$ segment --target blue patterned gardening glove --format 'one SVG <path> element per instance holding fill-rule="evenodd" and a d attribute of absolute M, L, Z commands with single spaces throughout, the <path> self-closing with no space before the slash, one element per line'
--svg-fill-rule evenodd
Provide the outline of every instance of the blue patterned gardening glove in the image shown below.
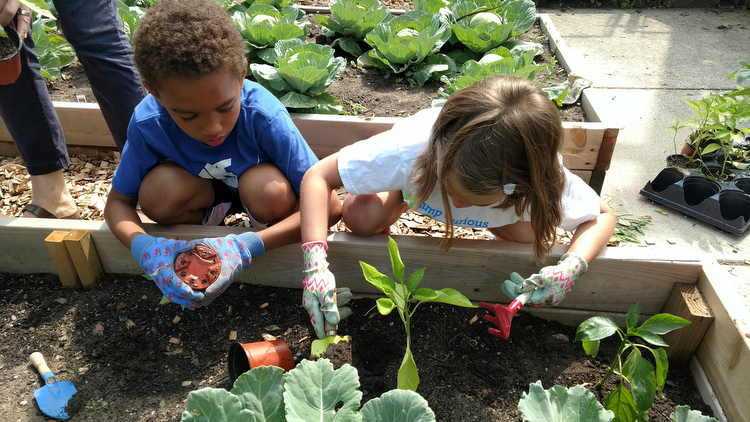
<path fill-rule="evenodd" d="M 352 312 L 347 308 L 342 308 L 340 313 L 339 307 L 348 303 L 351 298 L 350 290 L 346 288 L 336 289 L 335 276 L 328 270 L 327 253 L 328 246 L 324 241 L 304 243 L 301 247 L 303 251 L 303 275 L 303 306 L 307 311 L 318 338 L 325 338 L 324 317 L 331 325 L 336 325 Z M 333 301 L 334 292 L 336 292 L 337 300 Z"/>
<path fill-rule="evenodd" d="M 263 243 L 256 233 L 248 232 L 240 235 L 231 234 L 225 237 L 200 239 L 192 241 L 186 241 L 158 238 L 144 234 L 137 236 L 131 244 L 131 253 L 140 264 L 142 268 L 152 279 L 168 300 L 194 310 L 200 306 L 207 306 L 231 284 L 250 263 L 253 256 L 261 256 L 265 251 Z M 193 290 L 175 274 L 174 262 L 179 254 L 191 250 L 198 245 L 204 245 L 213 250 L 221 260 L 221 270 L 216 280 L 203 292 Z"/>
<path fill-rule="evenodd" d="M 587 262 L 578 254 L 570 252 L 563 255 L 557 265 L 544 267 L 536 274 L 524 279 L 517 273 L 511 273 L 510 280 L 506 280 L 500 288 L 509 298 L 514 299 L 520 294 L 529 290 L 535 290 L 526 304 L 537 307 L 552 307 L 558 305 L 572 289 L 578 277 L 586 272 L 588 268 Z"/>
<path fill-rule="evenodd" d="M 152 279 L 165 296 L 172 302 L 182 305 L 192 310 L 196 308 L 199 301 L 203 299 L 203 293 L 194 291 L 186 284 L 178 278 L 174 271 L 173 265 L 176 258 L 180 253 L 191 250 L 194 246 L 193 242 L 188 241 L 159 238 L 145 234 L 140 234 L 134 238 L 131 244 L 131 252 L 142 268 Z"/>
<path fill-rule="evenodd" d="M 246 232 L 239 235 L 231 234 L 224 237 L 199 239 L 192 242 L 196 245 L 204 245 L 215 251 L 221 261 L 221 270 L 217 279 L 203 292 L 203 298 L 196 301 L 198 306 L 207 306 L 217 297 L 225 291 L 233 281 L 237 279 L 244 269 L 250 265 L 253 258 L 257 258 L 265 252 L 264 244 L 256 232 Z"/>

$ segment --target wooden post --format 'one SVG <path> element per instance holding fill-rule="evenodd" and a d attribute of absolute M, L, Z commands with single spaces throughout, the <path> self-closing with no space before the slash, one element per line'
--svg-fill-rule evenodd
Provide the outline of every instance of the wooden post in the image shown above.
<path fill-rule="evenodd" d="M 64 243 L 71 258 L 81 283 L 84 289 L 89 290 L 95 287 L 102 276 L 103 272 L 99 257 L 95 248 L 90 234 L 87 230 L 79 229 L 72 229 L 64 239 Z"/>
<path fill-rule="evenodd" d="M 688 320 L 692 324 L 664 335 L 663 339 L 669 346 L 666 350 L 670 366 L 683 366 L 688 365 L 708 329 L 713 322 L 714 317 L 699 288 L 696 284 L 676 283 L 663 311 Z"/>
<path fill-rule="evenodd" d="M 45 240 L 56 270 L 63 286 L 68 289 L 78 290 L 81 289 L 81 283 L 72 260 L 64 241 L 70 232 L 62 230 L 54 230 Z"/>

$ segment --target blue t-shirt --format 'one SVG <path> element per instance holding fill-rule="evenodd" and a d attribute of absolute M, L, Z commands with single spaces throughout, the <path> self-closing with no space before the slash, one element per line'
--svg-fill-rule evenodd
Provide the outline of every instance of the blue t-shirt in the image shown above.
<path fill-rule="evenodd" d="M 152 95 L 147 95 L 135 109 L 128 128 L 128 140 L 123 150 L 121 160 L 113 176 L 112 187 L 121 194 L 133 198 L 137 197 L 141 183 L 148 171 L 167 158 L 198 177 L 222 180 L 236 195 L 239 177 L 251 167 L 264 162 L 272 162 L 283 172 L 298 196 L 303 175 L 318 160 L 300 133 L 283 104 L 267 90 L 255 82 L 245 80 L 241 95 L 240 111 L 237 123 L 221 145 L 212 147 L 195 140 L 179 128 L 173 119 Z"/>

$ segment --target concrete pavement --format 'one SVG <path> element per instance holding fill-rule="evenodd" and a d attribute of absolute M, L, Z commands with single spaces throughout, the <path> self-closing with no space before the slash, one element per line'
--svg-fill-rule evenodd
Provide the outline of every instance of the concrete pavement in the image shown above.
<path fill-rule="evenodd" d="M 734 81 L 726 78 L 741 67 L 740 62 L 750 63 L 750 11 L 741 9 L 608 9 L 568 9 L 564 12 L 549 8 L 538 8 L 536 12 L 547 14 L 567 48 L 565 59 L 572 71 L 592 81 L 594 85 L 586 91 L 595 100 L 595 110 L 604 109 L 620 129 L 610 168 L 607 173 L 602 191 L 602 197 L 609 198 L 616 213 L 635 216 L 650 215 L 654 222 L 645 227 L 646 239 L 654 245 L 626 245 L 622 247 L 643 247 L 689 254 L 719 261 L 726 269 L 731 288 L 736 288 L 744 304 L 750 305 L 750 229 L 740 236 L 724 232 L 713 226 L 652 201 L 639 194 L 640 190 L 664 168 L 666 155 L 674 153 L 673 132 L 667 130 L 674 118 L 685 120 L 695 113 L 682 99 L 699 99 L 709 92 L 734 88 Z M 678 149 L 688 132 L 685 128 L 678 136 Z"/>

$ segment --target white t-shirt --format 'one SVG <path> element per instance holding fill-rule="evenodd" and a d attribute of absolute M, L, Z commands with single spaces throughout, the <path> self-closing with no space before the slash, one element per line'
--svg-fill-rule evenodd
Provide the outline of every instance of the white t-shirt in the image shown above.
<path fill-rule="evenodd" d="M 428 146 L 430 131 L 441 108 L 433 108 L 421 111 L 415 115 L 397 122 L 392 129 L 346 147 L 338 153 L 338 169 L 345 188 L 350 194 L 359 195 L 401 190 L 409 206 L 417 187 L 411 181 L 411 173 L 416 160 Z M 599 197 L 584 181 L 564 168 L 566 183 L 562 199 L 563 219 L 560 226 L 567 230 L 573 231 L 582 223 L 596 218 L 600 213 Z M 528 209 L 523 216 L 516 215 L 513 207 L 505 210 L 490 207 L 476 207 L 456 208 L 451 205 L 454 226 L 474 228 L 493 228 L 515 223 L 520 220 L 531 221 Z M 415 210 L 445 223 L 445 212 L 440 192 L 439 186 L 436 186 L 429 198 Z"/>

